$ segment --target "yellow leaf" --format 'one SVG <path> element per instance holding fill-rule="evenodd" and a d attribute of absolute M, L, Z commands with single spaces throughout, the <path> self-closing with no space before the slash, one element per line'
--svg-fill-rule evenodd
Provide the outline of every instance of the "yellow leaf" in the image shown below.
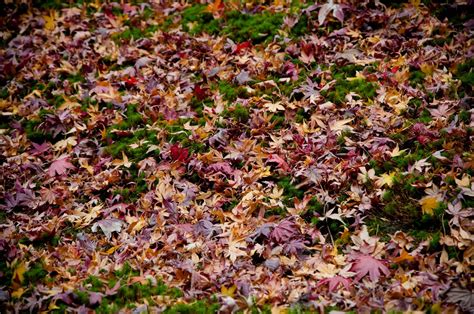
<path fill-rule="evenodd" d="M 26 264 L 22 263 L 18 265 L 17 265 L 14 271 L 13 276 L 13 281 L 20 283 L 22 283 L 24 279 L 24 274 L 27 270 Z"/>
<path fill-rule="evenodd" d="M 418 8 L 420 4 L 420 0 L 411 0 L 410 3 L 416 8 Z"/>
<path fill-rule="evenodd" d="M 25 291 L 21 286 L 20 288 L 16 290 L 13 292 L 12 292 L 11 296 L 14 298 L 18 298 L 16 299 L 20 298 Z"/>
<path fill-rule="evenodd" d="M 385 185 L 386 185 L 389 187 L 391 187 L 393 185 L 393 181 L 395 176 L 395 172 L 392 172 L 388 174 L 382 174 L 381 178 L 377 180 L 378 185 L 381 187 Z"/>
<path fill-rule="evenodd" d="M 49 15 L 44 15 L 43 18 L 45 21 L 45 28 L 50 31 L 54 30 L 55 28 L 55 14 L 51 11 Z"/>
<path fill-rule="evenodd" d="M 119 247 L 120 249 L 120 245 L 116 245 L 118 246 L 114 246 L 108 249 L 105 253 L 106 255 L 110 255 L 114 253 Z"/>
<path fill-rule="evenodd" d="M 57 309 L 61 309 L 56 305 L 56 300 L 55 300 L 51 302 L 48 307 L 48 310 L 52 311 Z"/>
<path fill-rule="evenodd" d="M 234 285 L 232 285 L 232 286 L 228 288 L 224 286 L 221 287 L 221 293 L 226 296 L 231 297 L 233 297 L 237 287 Z"/>
<path fill-rule="evenodd" d="M 433 215 L 433 209 L 437 207 L 438 203 L 438 198 L 433 196 L 427 196 L 422 199 L 419 202 L 422 207 L 422 211 L 424 215 L 425 214 Z"/>

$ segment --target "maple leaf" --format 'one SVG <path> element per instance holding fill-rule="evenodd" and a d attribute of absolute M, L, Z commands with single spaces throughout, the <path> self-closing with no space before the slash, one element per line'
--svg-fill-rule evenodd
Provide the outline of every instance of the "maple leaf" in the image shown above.
<path fill-rule="evenodd" d="M 288 172 L 291 170 L 288 164 L 283 158 L 276 154 L 270 154 L 270 155 L 267 160 L 267 162 L 274 162 L 278 164 L 283 171 Z"/>
<path fill-rule="evenodd" d="M 320 10 L 318 14 L 318 21 L 320 25 L 323 25 L 328 14 L 332 11 L 333 11 L 333 16 L 338 19 L 342 24 L 344 20 L 344 14 L 342 10 L 344 8 L 340 5 L 334 3 L 334 0 L 329 0 L 329 2 L 323 5 Z"/>
<path fill-rule="evenodd" d="M 251 47 L 251 42 L 249 41 L 245 41 L 236 45 L 234 51 L 233 49 L 233 53 L 238 54 L 242 51 L 247 49 Z"/>
<path fill-rule="evenodd" d="M 423 198 L 419 201 L 419 202 L 422 207 L 422 211 L 424 215 L 425 214 L 433 215 L 433 211 L 438 205 L 438 198 L 435 196 L 427 196 Z"/>
<path fill-rule="evenodd" d="M 246 248 L 246 246 L 245 242 L 239 241 L 230 240 L 229 243 L 228 250 L 226 254 L 230 259 L 232 262 L 236 262 L 237 257 L 241 256 L 245 256 L 248 254 L 243 250 L 241 250 Z"/>
<path fill-rule="evenodd" d="M 281 102 L 278 102 L 274 103 L 266 103 L 264 106 L 264 108 L 268 109 L 271 112 L 285 111 L 285 107 L 281 105 Z"/>
<path fill-rule="evenodd" d="M 472 216 L 474 216 L 474 212 L 471 210 L 462 210 L 462 206 L 461 202 L 458 202 L 455 206 L 451 203 L 448 204 L 448 208 L 447 212 L 453 216 L 453 217 L 450 221 L 450 223 L 454 225 L 459 227 L 460 225 L 460 220 Z"/>
<path fill-rule="evenodd" d="M 93 224 L 92 228 L 91 228 L 93 232 L 97 232 L 97 228 L 99 227 L 103 232 L 109 240 L 111 238 L 112 232 L 120 232 L 124 223 L 122 220 L 114 218 L 111 219 L 104 219 L 99 221 Z"/>
<path fill-rule="evenodd" d="M 44 15 L 43 18 L 45 21 L 45 28 L 49 31 L 51 31 L 55 29 L 55 25 L 56 15 L 55 11 L 52 10 L 48 15 Z"/>
<path fill-rule="evenodd" d="M 410 262 L 414 260 L 414 257 L 408 253 L 408 252 L 403 249 L 402 250 L 399 257 L 393 259 L 394 262 L 396 263 L 400 263 L 404 261 L 408 261 Z"/>
<path fill-rule="evenodd" d="M 187 160 L 189 152 L 188 153 L 188 149 L 180 147 L 178 144 L 173 144 L 170 148 L 170 156 L 174 161 L 178 161 L 183 162 Z"/>
<path fill-rule="evenodd" d="M 388 174 L 387 173 L 383 174 L 382 175 L 376 182 L 376 183 L 379 187 L 383 187 L 385 185 L 389 186 L 387 187 L 392 187 L 395 176 L 395 172 L 392 172 Z"/>
<path fill-rule="evenodd" d="M 235 78 L 235 79 L 239 85 L 243 85 L 251 80 L 250 75 L 249 77 L 249 72 L 245 71 L 241 71 Z"/>
<path fill-rule="evenodd" d="M 462 309 L 466 311 L 472 311 L 473 308 L 474 310 L 474 292 L 469 289 L 457 287 L 453 287 L 446 293 L 448 302 L 453 303 L 459 304 Z"/>
<path fill-rule="evenodd" d="M 75 169 L 74 165 L 71 164 L 68 160 L 69 156 L 63 156 L 53 161 L 47 171 L 49 176 L 54 177 L 52 176 L 58 175 L 62 175 L 66 173 L 68 169 Z"/>
<path fill-rule="evenodd" d="M 386 275 L 390 273 L 389 269 L 386 267 L 384 261 L 376 259 L 370 255 L 362 254 L 357 254 L 355 261 L 352 266 L 351 270 L 357 273 L 355 280 L 359 281 L 368 274 L 372 282 L 378 281 L 382 273 Z"/>
<path fill-rule="evenodd" d="M 48 150 L 51 146 L 52 145 L 48 142 L 45 142 L 41 144 L 37 144 L 33 142 L 32 144 L 33 148 L 29 151 L 34 155 L 40 155 L 48 151 Z"/>
<path fill-rule="evenodd" d="M 349 278 L 345 278 L 341 276 L 337 275 L 332 277 L 323 279 L 318 282 L 317 287 L 327 284 L 329 292 L 332 292 L 341 287 L 345 287 L 343 288 L 350 291 L 350 287 L 351 281 Z"/>
<path fill-rule="evenodd" d="M 276 226 L 273 230 L 270 236 L 275 242 L 280 243 L 284 243 L 295 237 L 295 236 L 299 234 L 299 231 L 295 222 L 291 220 L 287 219 L 286 219 Z"/>

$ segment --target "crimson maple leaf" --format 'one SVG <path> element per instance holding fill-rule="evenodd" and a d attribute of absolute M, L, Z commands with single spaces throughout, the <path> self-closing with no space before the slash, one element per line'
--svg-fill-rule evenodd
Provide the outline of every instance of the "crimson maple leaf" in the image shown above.
<path fill-rule="evenodd" d="M 189 155 L 188 149 L 180 147 L 178 144 L 173 144 L 170 148 L 170 155 L 173 160 L 178 161 L 185 162 L 188 157 L 188 153 Z"/>
<path fill-rule="evenodd" d="M 68 161 L 68 157 L 64 156 L 59 158 L 52 162 L 52 163 L 48 169 L 48 175 L 52 177 L 56 175 L 62 175 L 66 173 L 68 169 L 75 169 L 74 165 L 73 165 Z"/>
<path fill-rule="evenodd" d="M 385 262 L 381 260 L 375 258 L 370 255 L 362 254 L 356 254 L 355 261 L 352 266 L 351 270 L 357 273 L 355 280 L 359 281 L 368 274 L 372 282 L 373 281 L 378 281 L 381 275 L 381 272 L 386 275 L 390 274 L 389 273 L 389 269 L 385 266 Z"/>

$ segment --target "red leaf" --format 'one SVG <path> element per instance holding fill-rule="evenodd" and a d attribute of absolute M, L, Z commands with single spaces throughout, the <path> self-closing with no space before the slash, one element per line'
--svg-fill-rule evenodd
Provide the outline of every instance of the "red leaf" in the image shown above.
<path fill-rule="evenodd" d="M 128 85 L 134 86 L 135 85 L 139 82 L 138 81 L 135 77 L 130 77 L 126 79 L 125 82 Z"/>
<path fill-rule="evenodd" d="M 183 162 L 187 160 L 188 156 L 188 149 L 184 148 L 182 148 L 177 144 L 173 144 L 170 149 L 170 157 L 175 161 L 179 161 Z"/>
<path fill-rule="evenodd" d="M 207 97 L 207 93 L 206 89 L 201 88 L 201 86 L 200 85 L 196 85 L 194 88 L 194 94 L 197 99 L 201 101 L 202 100 L 203 100 Z"/>
<path fill-rule="evenodd" d="M 267 162 L 273 162 L 277 163 L 282 170 L 286 172 L 288 172 L 291 170 L 288 164 L 283 158 L 276 154 L 270 154 L 269 159 L 268 157 Z"/>
<path fill-rule="evenodd" d="M 245 42 L 240 43 L 236 45 L 234 52 L 235 54 L 239 54 L 242 51 L 251 47 L 251 43 L 249 41 L 245 41 Z"/>

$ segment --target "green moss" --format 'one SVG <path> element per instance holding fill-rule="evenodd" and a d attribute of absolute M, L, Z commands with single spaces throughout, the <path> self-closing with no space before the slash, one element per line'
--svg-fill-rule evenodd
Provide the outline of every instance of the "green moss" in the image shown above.
<path fill-rule="evenodd" d="M 279 13 L 271 13 L 266 11 L 258 14 L 245 14 L 238 11 L 231 11 L 226 16 L 226 24 L 223 29 L 222 33 L 236 42 L 251 41 L 254 43 L 261 43 L 273 39 L 280 27 L 283 21 L 283 14 Z"/>
<path fill-rule="evenodd" d="M 283 200 L 284 204 L 287 205 L 292 205 L 294 197 L 295 198 L 302 199 L 304 195 L 304 190 L 297 188 L 292 182 L 292 178 L 288 176 L 281 178 L 277 183 L 278 187 L 284 189 Z"/>
<path fill-rule="evenodd" d="M 310 117 L 309 113 L 307 112 L 302 108 L 300 108 L 296 113 L 295 117 L 295 121 L 298 123 L 303 123 L 303 121 L 308 120 Z"/>
<path fill-rule="evenodd" d="M 243 98 L 247 96 L 247 92 L 245 88 L 239 86 L 235 86 L 226 81 L 222 80 L 218 82 L 218 87 L 219 93 L 223 95 L 223 99 L 229 102 L 233 102 L 234 101 L 239 97 Z"/>
<path fill-rule="evenodd" d="M 74 298 L 77 303 L 84 305 L 88 305 L 89 303 L 89 293 L 85 291 L 75 290 L 74 293 Z"/>
<path fill-rule="evenodd" d="M 283 113 L 276 113 L 271 116 L 270 121 L 274 126 L 273 128 L 275 129 L 279 129 L 283 127 L 284 126 L 286 121 L 285 117 Z"/>
<path fill-rule="evenodd" d="M 138 200 L 143 193 L 148 190 L 148 187 L 146 181 L 143 177 L 143 173 L 138 179 L 134 186 L 129 188 L 124 188 L 118 189 L 114 191 L 114 195 L 120 195 L 122 196 L 122 200 L 127 203 L 132 203 Z M 136 178 L 132 178 L 133 181 Z"/>
<path fill-rule="evenodd" d="M 319 200 L 315 197 L 314 197 L 308 202 L 306 210 L 302 215 L 302 218 L 308 223 L 314 222 L 317 223 L 317 221 L 313 221 L 313 217 L 314 219 L 316 214 L 320 214 L 318 215 L 324 214 L 324 204 L 318 201 Z"/>
<path fill-rule="evenodd" d="M 265 210 L 264 217 L 267 218 L 272 216 L 285 217 L 288 213 L 286 209 L 281 207 L 277 207 L 273 208 L 270 208 Z"/>
<path fill-rule="evenodd" d="M 201 300 L 188 304 L 176 304 L 171 306 L 165 309 L 164 313 L 169 314 L 204 314 L 217 313 L 221 305 L 215 300 L 205 301 L 207 300 Z"/>
<path fill-rule="evenodd" d="M 298 38 L 303 36 L 309 33 L 310 24 L 308 22 L 308 16 L 305 14 L 301 14 L 297 23 L 297 24 L 293 26 L 290 30 L 290 35 L 294 38 Z"/>
<path fill-rule="evenodd" d="M 87 289 L 94 292 L 98 292 L 101 291 L 104 285 L 104 284 L 98 277 L 91 275 L 84 281 L 85 284 L 90 285 L 90 288 Z"/>
<path fill-rule="evenodd" d="M 124 41 L 136 40 L 142 38 L 147 38 L 152 36 L 154 32 L 155 32 L 159 29 L 158 25 L 148 25 L 146 28 L 130 27 L 120 33 L 116 33 L 111 36 L 112 39 L 117 42 Z"/>
<path fill-rule="evenodd" d="M 188 32 L 192 35 L 198 34 L 204 32 L 212 35 L 216 35 L 220 32 L 221 28 L 221 20 L 217 19 L 214 19 L 212 13 L 206 11 L 206 5 L 196 4 L 189 7 L 182 11 L 182 17 L 181 24 L 184 31 Z"/>
<path fill-rule="evenodd" d="M 125 262 L 121 269 L 114 272 L 114 275 L 119 278 L 123 278 L 126 279 L 133 276 L 137 276 L 140 274 L 139 271 L 133 269 L 128 262 Z"/>
<path fill-rule="evenodd" d="M 40 143 L 47 141 L 52 141 L 53 137 L 51 133 L 46 133 L 42 131 L 39 127 L 42 121 L 38 119 L 32 119 L 28 120 L 24 120 L 22 124 L 25 133 L 28 139 L 33 142 Z"/>
<path fill-rule="evenodd" d="M 463 90 L 470 96 L 472 94 L 474 83 L 474 70 L 473 72 L 474 64 L 474 58 L 470 58 L 472 59 L 468 59 L 465 63 L 461 63 L 456 66 L 455 77 L 455 78 L 460 80 L 462 85 Z"/>
<path fill-rule="evenodd" d="M 239 122 L 243 122 L 244 123 L 248 121 L 249 117 L 249 110 L 245 107 L 239 104 L 237 104 L 232 112 L 233 119 Z"/>
<path fill-rule="evenodd" d="M 340 66 L 336 66 L 334 65 L 330 67 L 330 70 L 334 79 L 338 79 L 342 80 L 351 77 L 355 77 L 357 73 L 358 72 L 362 72 L 360 71 L 364 70 L 364 66 L 360 65 L 348 64 L 349 65 Z"/>
<path fill-rule="evenodd" d="M 426 75 L 426 74 L 421 71 L 417 70 L 413 71 L 411 71 L 409 77 L 410 84 L 412 87 L 416 87 L 418 84 L 423 85 Z"/>
<path fill-rule="evenodd" d="M 336 104 L 341 104 L 345 101 L 345 97 L 348 93 L 353 92 L 360 96 L 363 100 L 373 99 L 376 94 L 376 87 L 373 83 L 365 81 L 364 79 L 356 79 L 352 80 L 340 79 L 338 78 L 332 90 L 326 91 L 322 91 L 320 94 L 330 101 Z"/>
<path fill-rule="evenodd" d="M 27 285 L 30 284 L 34 285 L 43 280 L 48 274 L 48 273 L 44 268 L 44 266 L 42 262 L 38 262 L 30 266 L 30 267 L 24 274 L 24 279 L 23 284 Z"/>
<path fill-rule="evenodd" d="M 83 83 L 86 81 L 82 73 L 78 72 L 74 74 L 62 75 L 61 75 L 60 79 L 63 80 L 68 80 L 70 84 L 71 83 L 73 84 L 76 83 Z"/>
<path fill-rule="evenodd" d="M 8 265 L 5 259 L 0 259 L 0 281 L 6 284 L 11 282 L 13 275 L 13 271 Z"/>
<path fill-rule="evenodd" d="M 1 89 L 0 92 L 0 99 L 4 99 L 8 98 L 9 94 L 9 92 L 7 88 L 5 87 Z"/>

